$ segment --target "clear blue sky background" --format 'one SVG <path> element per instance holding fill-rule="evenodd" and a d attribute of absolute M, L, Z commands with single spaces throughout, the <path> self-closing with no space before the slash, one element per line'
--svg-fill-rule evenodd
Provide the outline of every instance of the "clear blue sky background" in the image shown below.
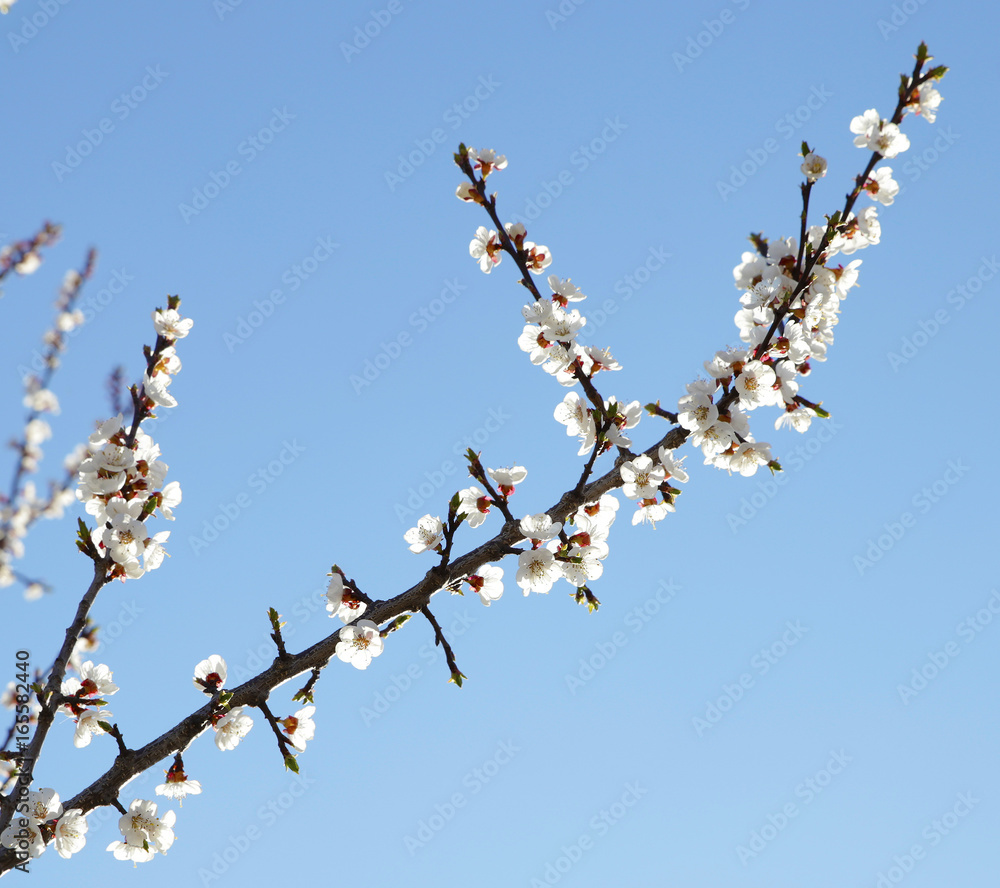
<path fill-rule="evenodd" d="M 286 616 L 290 647 L 298 651 L 336 629 L 318 603 L 333 561 L 377 599 L 409 588 L 433 562 L 408 552 L 403 532 L 469 482 L 456 457 L 470 437 L 488 467 L 520 463 L 530 470 L 512 505 L 523 514 L 548 509 L 579 469 L 576 446 L 551 416 L 565 392 L 516 347 L 524 298 L 509 259 L 487 278 L 468 256 L 468 243 L 486 215 L 452 196 L 460 177 L 450 158 L 459 141 L 506 152 L 510 167 L 492 179 L 503 218 L 526 213 L 562 174 L 563 190 L 529 225 L 529 237 L 553 249 L 552 271 L 582 286 L 594 336 L 625 365 L 604 392 L 671 406 L 716 349 L 738 342 L 732 272 L 752 230 L 776 237 L 797 233 L 800 139 L 828 157 L 831 171 L 814 192 L 816 212 L 833 212 L 868 156 L 852 146 L 849 120 L 872 106 L 887 115 L 920 39 L 948 66 L 938 124 L 907 120 L 912 149 L 892 163 L 905 192 L 882 215 L 883 244 L 867 251 L 828 360 L 802 388 L 834 413 L 804 436 L 770 432 L 773 414 L 753 418 L 787 470 L 781 487 L 719 473 L 689 449 L 691 478 L 676 512 L 656 529 L 629 526 L 630 503 L 613 529 L 596 615 L 572 603 L 567 584 L 525 600 L 509 578 L 503 599 L 487 610 L 469 596 L 434 601 L 469 682 L 456 690 L 426 624 L 414 619 L 365 673 L 335 663 L 318 684 L 317 736 L 300 760 L 305 785 L 293 789 L 262 718 L 238 750 L 221 754 L 206 736 L 186 755 L 187 771 L 206 788 L 179 810 L 174 848 L 135 872 L 103 850 L 118 834 L 112 818 L 94 818 L 86 850 L 69 862 L 50 851 L 34 865 L 39 884 L 237 885 L 350 878 L 374 885 L 528 886 L 548 873 L 563 886 L 859 886 L 995 886 L 1000 777 L 996 758 L 1000 597 L 996 597 L 994 407 L 981 399 L 995 372 L 996 233 L 996 9 L 971 4 L 846 2 L 819 7 L 787 2 L 504 4 L 380 2 L 53 4 L 21 0 L 0 23 L 7 101 L 1 231 L 9 242 L 51 218 L 66 232 L 36 275 L 5 287 L 0 385 L 7 435 L 22 416 L 19 366 L 31 361 L 61 277 L 94 244 L 102 251 L 87 297 L 129 278 L 74 339 L 54 386 L 63 404 L 41 477 L 109 411 L 103 381 L 118 362 L 137 375 L 153 309 L 176 292 L 196 326 L 180 347 L 179 405 L 152 431 L 184 492 L 164 568 L 138 582 L 108 586 L 95 607 L 107 639 L 99 654 L 122 688 L 110 706 L 130 745 L 139 747 L 203 703 L 190 680 L 197 661 L 219 652 L 239 680 L 272 659 L 265 613 L 273 605 Z M 37 528 L 21 566 L 57 587 L 39 603 L 5 591 L 8 652 L 27 647 L 37 665 L 49 663 L 90 575 L 66 521 Z M 112 764 L 115 745 L 106 737 L 75 751 L 68 723 L 56 730 L 37 778 L 68 798 Z M 945 649 L 947 666 L 905 703 L 898 688 Z M 700 734 L 695 721 L 744 677 L 742 697 Z M 626 281 L 659 249 L 671 257 L 625 299 Z M 71 170 L 66 153 L 106 120 L 102 141 Z M 239 499 L 250 504 L 207 546 L 203 530 Z M 731 194 L 719 192 L 745 160 L 767 156 Z M 458 538 L 463 551 L 499 530 L 497 517 Z M 122 802 L 152 795 L 159 771 L 126 788 Z M 229 182 L 194 214 L 195 198 L 230 166 Z M 634 434 L 646 448 L 666 427 L 647 418 Z M 856 562 L 881 535 L 886 552 L 867 569 Z M 377 359 L 384 369 L 361 390 L 351 380 Z M 272 695 L 272 709 L 288 715 L 292 686 Z M 907 511 L 914 519 L 897 540 L 884 535 Z M 343 51 L 365 28 L 377 34 L 358 51 Z M 321 262 L 310 259 L 325 238 L 338 245 Z M 408 334 L 391 361 L 378 355 Z M 229 860 L 209 877 L 215 852 Z M 979 290 L 962 305 L 956 287 Z"/>

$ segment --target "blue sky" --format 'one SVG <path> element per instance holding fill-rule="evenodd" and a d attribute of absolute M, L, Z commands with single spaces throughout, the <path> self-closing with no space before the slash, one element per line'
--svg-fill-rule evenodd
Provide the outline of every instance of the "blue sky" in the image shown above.
<path fill-rule="evenodd" d="M 2 141 L 7 175 L 0 233 L 15 241 L 51 218 L 65 233 L 36 275 L 6 284 L 0 382 L 9 436 L 21 421 L 19 367 L 31 362 L 64 271 L 98 247 L 88 323 L 74 339 L 53 386 L 63 405 L 40 478 L 109 411 L 104 379 L 118 363 L 135 379 L 155 308 L 177 293 L 196 326 L 178 350 L 185 367 L 171 389 L 181 403 L 150 430 L 184 491 L 164 568 L 138 582 L 106 587 L 94 613 L 107 639 L 99 654 L 121 688 L 110 706 L 130 745 L 141 746 L 201 704 L 190 677 L 198 660 L 219 652 L 242 681 L 272 660 L 265 609 L 285 615 L 289 647 L 299 651 L 334 630 L 318 598 L 334 561 L 374 599 L 408 589 L 432 564 L 408 551 L 403 532 L 469 482 L 458 456 L 471 443 L 487 465 L 529 468 L 511 506 L 524 515 L 549 508 L 578 472 L 576 446 L 551 416 L 565 392 L 516 347 L 524 299 L 509 259 L 487 278 L 468 256 L 468 243 L 486 215 L 452 196 L 461 178 L 450 157 L 460 141 L 505 152 L 510 166 L 490 180 L 504 219 L 518 217 L 555 256 L 551 269 L 587 292 L 588 341 L 609 346 L 624 367 L 601 391 L 670 407 L 716 350 L 737 342 L 732 272 L 753 230 L 778 238 L 798 232 L 800 140 L 827 156 L 831 171 L 812 193 L 815 213 L 833 212 L 868 157 L 853 146 L 849 120 L 872 106 L 887 116 L 920 40 L 949 67 L 937 124 L 907 119 L 911 150 L 892 163 L 904 192 L 881 214 L 882 244 L 864 252 L 860 286 L 848 297 L 830 356 L 803 384 L 834 416 L 805 435 L 770 432 L 773 415 L 753 418 L 786 471 L 779 479 L 727 477 L 688 447 L 691 479 L 668 521 L 632 529 L 624 502 L 591 615 L 561 589 L 524 599 L 513 583 L 489 610 L 472 597 L 434 600 L 468 683 L 456 690 L 428 625 L 413 619 L 365 673 L 334 663 L 318 685 L 317 736 L 301 759 L 301 783 L 285 772 L 262 718 L 238 750 L 221 754 L 206 736 L 184 758 L 206 790 L 178 810 L 175 846 L 134 873 L 103 850 L 118 835 L 112 817 L 94 817 L 87 848 L 69 862 L 50 851 L 34 865 L 44 884 L 228 884 L 349 876 L 377 885 L 639 885 L 760 886 L 993 885 L 1000 779 L 995 752 L 1000 596 L 989 540 L 995 537 L 994 410 L 979 395 L 993 375 L 995 275 L 995 9 L 958 4 L 844 2 L 819 10 L 788 2 L 510 4 L 478 8 L 453 2 L 96 4 L 19 1 L 0 22 L 9 105 Z M 20 567 L 53 583 L 55 593 L 33 604 L 6 590 L 9 646 L 48 664 L 90 576 L 66 521 L 36 528 Z M 58 727 L 37 776 L 68 798 L 112 764 L 108 737 L 75 751 L 70 724 Z M 500 529 L 497 516 L 457 539 L 462 552 Z M 126 788 L 121 801 L 152 796 L 158 770 Z M 646 418 L 633 438 L 644 449 L 666 429 Z M 295 709 L 283 687 L 270 700 L 282 716 Z"/>

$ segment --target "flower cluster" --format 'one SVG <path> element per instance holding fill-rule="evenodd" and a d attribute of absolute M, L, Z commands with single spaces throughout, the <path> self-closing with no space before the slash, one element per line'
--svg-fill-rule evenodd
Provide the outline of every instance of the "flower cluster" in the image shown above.
<path fill-rule="evenodd" d="M 428 551 L 442 552 L 446 539 L 445 525 L 440 517 L 427 514 L 418 520 L 418 524 L 404 533 L 404 539 L 409 545 L 410 550 L 416 554 Z M 472 528 L 476 528 L 484 522 L 494 501 L 477 486 L 472 486 L 456 493 L 455 517 L 466 522 Z M 527 476 L 527 469 L 516 465 L 494 469 L 485 470 L 502 498 L 509 498 L 517 487 Z M 483 471 L 476 460 L 477 471 Z"/>
<path fill-rule="evenodd" d="M 11 585 L 16 578 L 11 565 L 13 560 L 23 557 L 25 550 L 23 540 L 32 524 L 39 519 L 58 519 L 62 517 L 66 508 L 76 500 L 67 482 L 53 483 L 47 496 L 40 496 L 33 481 L 26 481 L 13 501 L 0 505 L 0 587 Z M 41 457 L 41 452 L 37 445 L 52 435 L 48 425 L 44 420 L 36 418 L 26 425 L 22 448 L 24 472 L 33 471 Z M 64 459 L 67 478 L 76 477 L 82 457 L 81 452 L 73 452 Z M 41 596 L 43 588 L 39 582 L 32 582 L 25 588 L 25 599 L 32 600 Z"/>
<path fill-rule="evenodd" d="M 706 463 L 750 477 L 763 465 L 780 471 L 766 442 L 757 442 L 750 431 L 749 413 L 759 407 L 776 406 L 783 411 L 774 426 L 806 431 L 814 416 L 826 415 L 819 406 L 800 396 L 798 377 L 809 374 L 811 361 L 825 361 L 843 300 L 857 283 L 860 259 L 834 266 L 833 259 L 879 243 L 882 232 L 875 206 L 852 212 L 855 200 L 863 192 L 885 207 L 892 204 L 900 189 L 889 166 L 874 169 L 878 161 L 908 150 L 909 140 L 898 128 L 903 112 L 919 113 L 932 122 L 942 98 L 931 83 L 948 70 L 941 67 L 903 84 L 895 117 L 886 121 L 872 108 L 850 121 L 856 145 L 875 153 L 844 210 L 824 224 L 803 229 L 804 243 L 791 238 L 770 242 L 756 236 L 757 253 L 744 253 L 734 272 L 735 284 L 743 293 L 735 320 L 744 347 L 721 350 L 705 366 L 708 376 L 688 384 L 675 419 L 702 451 Z M 579 345 L 576 337 L 587 322 L 578 309 L 567 307 L 586 298 L 572 282 L 551 275 L 552 298 L 542 299 L 529 276 L 522 282 L 534 293 L 535 303 L 523 307 L 525 325 L 517 342 L 530 360 L 568 387 L 582 382 L 587 398 L 575 391 L 568 393 L 553 414 L 580 443 L 579 456 L 615 446 L 627 451 L 632 441 L 624 432 L 636 425 L 641 414 L 638 403 L 622 404 L 612 397 L 602 401 L 590 381 L 599 369 L 620 369 L 609 353 Z M 678 489 L 672 483 L 688 480 L 682 462 L 661 446 L 656 459 L 645 455 L 626 460 L 620 470 L 625 494 L 639 504 L 632 523 L 655 522 L 673 510 Z M 547 591 L 561 573 L 553 548 L 558 527 L 549 528 L 541 516 L 531 516 L 521 529 L 533 542 L 532 550 L 521 554 L 517 582 L 526 590 Z M 505 225 L 506 237 L 481 226 L 469 250 L 484 272 L 489 272 L 507 250 L 531 273 L 545 266 L 531 262 L 523 226 Z M 804 219 L 812 186 L 827 174 L 827 161 L 803 143 Z M 459 189 L 458 197 L 482 204 L 496 222 L 495 201 L 485 202 L 484 180 Z M 462 145 L 455 160 L 467 175 L 478 167 L 464 160 Z M 440 521 L 423 536 L 440 544 Z M 918 53 L 917 74 L 929 58 L 922 43 Z M 575 578 L 583 582 L 594 569 L 581 567 Z"/>
<path fill-rule="evenodd" d="M 759 465 L 771 462 L 769 445 L 755 442 L 751 434 L 746 412 L 760 406 L 776 403 L 776 373 L 770 362 L 749 359 L 747 350 L 718 352 L 714 361 L 705 363 L 712 380 L 697 380 L 687 385 L 687 394 L 680 399 L 678 409 L 678 423 L 689 431 L 692 443 L 702 449 L 706 463 L 731 470 L 736 469 L 744 476 L 754 475 Z M 717 388 L 721 386 L 727 391 L 735 376 L 735 389 L 739 395 L 738 402 L 722 412 L 713 399 Z M 797 391 L 797 385 L 791 381 L 791 393 Z"/>
<path fill-rule="evenodd" d="M 493 150 L 489 149 L 478 151 L 474 148 L 470 147 L 465 150 L 465 154 L 473 170 L 479 172 L 484 183 L 492 171 L 504 169 L 507 165 L 507 160 L 505 156 L 496 154 Z M 485 200 L 481 191 L 469 183 L 463 182 L 456 189 L 456 196 L 461 200 L 485 205 Z M 483 269 L 487 274 L 491 266 L 489 262 L 487 267 Z M 460 155 L 456 155 L 457 161 Z"/>
<path fill-rule="evenodd" d="M 576 527 L 568 532 L 561 522 L 555 522 L 546 512 L 526 516 L 520 521 L 519 530 L 532 547 L 520 553 L 515 580 L 526 596 L 531 592 L 548 593 L 556 581 L 564 579 L 577 589 L 582 588 L 589 581 L 599 578 L 603 571 L 603 560 L 609 553 L 607 538 L 619 505 L 618 500 L 610 495 L 604 495 L 596 502 L 582 506 L 568 518 L 567 524 Z M 466 577 L 461 581 L 469 586 L 487 607 L 503 595 L 503 568 L 486 563 L 477 572 Z M 509 496 L 527 474 L 523 467 L 487 470 L 504 496 Z M 457 583 L 452 591 L 459 592 Z"/>
<path fill-rule="evenodd" d="M 582 380 L 591 380 L 600 370 L 618 370 L 622 367 L 607 350 L 577 342 L 577 337 L 587 320 L 577 308 L 567 309 L 569 303 L 582 302 L 586 297 L 571 280 L 549 274 L 548 283 L 552 291 L 550 299 L 542 298 L 532 283 L 529 288 L 535 295 L 534 303 L 524 306 L 522 313 L 526 322 L 518 341 L 519 347 L 528 354 L 532 363 L 540 366 L 564 386 L 573 386 Z M 567 426 L 567 433 L 581 440 L 580 455 L 586 454 L 599 441 L 601 453 L 613 445 L 628 447 L 632 442 L 621 432 L 636 425 L 641 414 L 637 401 L 622 410 L 616 399 L 611 398 L 604 402 L 604 408 L 585 406 L 578 395 L 572 395 L 556 408 L 556 419 Z M 482 271 L 489 273 L 500 261 L 505 250 L 515 255 L 529 275 L 541 272 L 551 264 L 552 258 L 548 248 L 527 240 L 527 232 L 521 223 L 508 223 L 504 226 L 505 236 L 480 225 L 470 246 L 470 254 L 479 264 Z M 482 190 L 490 165 L 482 166 L 479 159 L 484 156 L 495 157 L 494 152 L 480 152 L 460 146 L 456 161 L 467 171 L 483 170 L 483 182 L 476 186 L 465 184 L 459 186 L 456 193 L 460 199 L 485 204 Z M 468 165 L 463 165 L 463 149 L 468 157 Z"/>
<path fill-rule="evenodd" d="M 67 472 L 63 481 L 52 483 L 48 498 L 38 497 L 34 482 L 23 481 L 24 477 L 36 472 L 43 457 L 42 444 L 52 436 L 51 428 L 44 416 L 48 414 L 57 415 L 60 411 L 58 398 L 49 387 L 54 373 L 60 363 L 60 355 L 66 348 L 66 335 L 83 323 L 83 313 L 74 306 L 84 280 L 90 276 L 95 262 L 95 254 L 92 250 L 82 271 L 70 270 L 65 276 L 56 305 L 56 316 L 52 326 L 44 335 L 45 351 L 36 367 L 43 375 L 29 373 L 24 376 L 25 395 L 23 403 L 28 410 L 23 437 L 20 441 L 12 442 L 19 454 L 11 493 L 0 500 L 0 587 L 14 583 L 15 575 L 10 563 L 24 554 L 23 539 L 32 523 L 41 518 L 59 518 L 74 499 L 70 486 L 72 477 L 76 474 L 82 455 L 75 452 L 63 461 Z M 39 582 L 26 582 L 25 597 L 30 600 L 40 597 L 44 587 Z"/>
<path fill-rule="evenodd" d="M 106 709 L 101 708 L 104 702 L 103 698 L 114 694 L 120 689 L 112 680 L 113 674 L 105 664 L 94 665 L 93 661 L 85 661 L 79 668 L 80 678 L 70 677 L 62 682 L 61 693 L 66 699 L 59 707 L 59 711 L 73 718 L 76 723 L 74 746 L 81 748 L 89 745 L 94 735 L 105 733 L 101 723 L 109 723 L 113 717 L 113 713 Z"/>
<path fill-rule="evenodd" d="M 106 422 L 91 436 L 88 456 L 81 465 L 77 498 L 85 504 L 86 511 L 97 517 L 97 524 L 91 536 L 93 544 L 100 553 L 109 555 L 114 563 L 112 576 L 138 578 L 146 571 L 159 567 L 166 553 L 163 544 L 169 536 L 168 530 L 149 536 L 144 519 L 159 505 L 164 518 L 172 519 L 171 509 L 180 501 L 181 491 L 176 481 L 164 486 L 168 466 L 159 459 L 160 449 L 140 428 L 130 442 L 120 414 Z"/>
<path fill-rule="evenodd" d="M 83 848 L 88 825 L 82 810 L 76 808 L 65 811 L 57 793 L 48 788 L 28 792 L 27 812 L 19 809 L 12 819 L 10 824 L 0 835 L 0 845 L 6 848 L 13 849 L 32 858 L 40 856 L 44 851 L 48 841 L 53 840 L 58 854 L 65 859 Z"/>
<path fill-rule="evenodd" d="M 124 840 L 115 841 L 108 845 L 107 850 L 113 852 L 116 859 L 123 860 L 131 860 L 135 863 L 152 861 L 156 851 L 164 854 L 172 845 L 175 838 L 173 828 L 176 818 L 175 812 L 167 811 L 161 816 L 157 816 L 157 803 L 136 798 L 131 804 L 128 812 L 119 819 L 119 827 Z"/>
<path fill-rule="evenodd" d="M 880 118 L 876 109 L 871 109 L 853 118 L 850 125 L 850 131 L 856 134 L 854 144 L 858 147 L 865 148 L 888 158 L 892 158 L 909 148 L 909 139 L 900 130 L 898 125 Z"/>
<path fill-rule="evenodd" d="M 511 249 L 524 264 L 525 268 L 532 273 L 539 273 L 549 266 L 552 260 L 551 254 L 547 247 L 526 240 L 526 231 L 522 223 L 506 223 L 504 227 L 506 237 L 501 236 L 497 230 L 479 226 L 469 248 L 470 254 L 484 273 L 489 273 L 500 263 L 504 249 Z M 504 169 L 507 165 L 506 157 L 490 149 L 478 150 L 461 146 L 456 159 L 460 164 L 466 158 L 471 170 L 480 174 L 482 184 L 478 187 L 470 183 L 463 182 L 456 189 L 456 196 L 463 201 L 485 204 L 482 188 L 491 172 Z"/>
<path fill-rule="evenodd" d="M 532 363 L 538 365 L 564 386 L 573 386 L 578 382 L 577 372 L 591 379 L 601 370 L 620 370 L 621 366 L 606 349 L 579 344 L 575 339 L 586 323 L 586 318 L 576 309 L 566 309 L 568 302 L 580 302 L 587 297 L 568 279 L 564 280 L 555 275 L 550 275 L 547 280 L 552 293 L 549 300 L 541 299 L 521 309 L 526 323 L 518 340 L 519 347 L 528 354 Z"/>
<path fill-rule="evenodd" d="M 159 459 L 161 449 L 141 428 L 127 429 L 120 414 L 104 423 L 90 438 L 88 455 L 80 467 L 77 497 L 98 521 L 90 539 L 96 550 L 112 559 L 111 577 L 134 579 L 159 566 L 166 554 L 164 546 L 170 531 L 149 534 L 144 522 L 155 509 L 167 520 L 173 520 L 172 510 L 182 499 L 178 482 L 164 483 L 168 466 Z M 170 378 L 182 368 L 172 343 L 188 334 L 193 321 L 181 318 L 175 307 L 153 313 L 158 339 L 140 394 L 135 396 L 140 416 L 151 416 L 154 406 L 176 406 L 176 401 L 169 393 Z"/>
<path fill-rule="evenodd" d="M 627 449 L 632 443 L 631 438 L 624 434 L 625 430 L 634 428 L 642 417 L 642 409 L 637 400 L 623 405 L 613 396 L 604 402 L 603 419 L 599 429 L 597 409 L 587 405 L 577 392 L 569 392 L 553 411 L 556 421 L 566 426 L 567 436 L 577 436 L 580 441 L 579 455 L 584 455 L 594 447 L 600 431 L 602 453 L 612 445 Z"/>
<path fill-rule="evenodd" d="M 567 519 L 567 524 L 576 528 L 570 532 L 560 522 L 553 522 L 550 516 L 544 513 L 527 516 L 520 521 L 520 530 L 533 546 L 519 555 L 516 582 L 527 596 L 530 592 L 547 593 L 558 579 L 563 579 L 576 588 L 582 588 L 589 581 L 599 578 L 603 572 L 603 561 L 609 553 L 607 539 L 619 505 L 618 499 L 607 493 L 596 502 L 582 506 Z"/>
<path fill-rule="evenodd" d="M 770 242 L 756 234 L 757 253 L 745 253 L 733 273 L 741 303 L 734 319 L 743 345 L 719 351 L 704 365 L 707 376 L 688 383 L 675 415 L 652 404 L 646 409 L 679 425 L 663 441 L 690 438 L 709 464 L 749 477 L 763 465 L 780 470 L 767 445 L 750 434 L 749 414 L 759 407 L 779 407 L 781 415 L 774 425 L 804 431 L 823 409 L 800 395 L 798 378 L 809 374 L 812 361 L 825 361 L 843 300 L 857 283 L 860 259 L 834 266 L 833 259 L 879 243 L 881 232 L 876 206 L 851 212 L 861 194 L 889 207 L 900 190 L 890 167 L 875 165 L 908 149 L 909 141 L 898 127 L 905 111 L 934 120 L 942 97 L 927 79 L 939 79 L 946 69 L 937 68 L 920 78 L 903 82 L 895 115 L 886 121 L 872 108 L 850 121 L 856 145 L 874 154 L 843 209 L 824 224 L 806 228 L 810 190 L 827 172 L 827 161 L 803 144 L 803 242 L 791 238 Z M 587 298 L 571 280 L 549 275 L 550 297 L 542 298 L 531 277 L 551 265 L 550 250 L 529 240 L 523 224 L 501 225 L 484 187 L 488 176 L 508 165 L 505 156 L 461 146 L 456 159 L 473 181 L 456 189 L 458 198 L 483 205 L 500 231 L 480 227 L 468 249 L 486 274 L 507 254 L 515 258 L 535 301 L 524 307 L 519 347 L 564 387 L 580 385 L 584 392 L 569 391 L 553 414 L 580 443 L 579 455 L 593 452 L 574 491 L 580 499 L 597 456 L 614 445 L 620 449 L 619 474 L 624 495 L 638 504 L 631 523 L 654 523 L 673 511 L 679 484 L 689 481 L 682 459 L 665 443 L 636 457 L 628 433 L 642 416 L 638 400 L 627 403 L 597 393 L 592 380 L 599 371 L 621 369 L 610 353 L 576 342 L 587 319 L 571 305 Z M 94 560 L 109 559 L 112 577 L 134 578 L 161 565 L 168 532 L 149 536 L 145 520 L 156 511 L 169 521 L 182 496 L 176 482 L 165 484 L 167 467 L 141 424 L 158 407 L 176 405 L 169 386 L 180 365 L 173 343 L 187 335 L 193 323 L 179 316 L 175 298 L 153 315 L 158 335 L 140 390 L 131 390 L 136 413 L 129 428 L 120 414 L 100 425 L 80 463 L 77 496 L 98 524 L 80 545 Z M 502 554 L 518 553 L 516 584 L 525 592 L 547 593 L 560 578 L 576 589 L 576 600 L 598 605 L 586 584 L 601 577 L 619 501 L 606 493 L 579 508 L 525 515 L 517 526 L 526 548 L 501 547 Z M 470 473 L 478 483 L 454 494 L 446 520 L 427 514 L 403 536 L 413 553 L 437 552 L 446 568 L 458 526 L 481 527 L 494 506 L 505 516 L 505 539 L 513 524 L 508 501 L 528 473 L 521 465 L 485 470 L 469 449 Z M 29 792 L 25 780 L 16 815 L 0 835 L 0 844 L 24 857 L 38 857 L 51 840 L 63 858 L 83 848 L 88 825 L 81 808 L 66 811 L 53 789 Z M 87 746 L 95 733 L 110 732 L 124 745 L 103 698 L 119 691 L 108 666 L 80 659 L 97 644 L 84 626 L 70 660 L 80 676 L 64 679 L 55 704 L 76 722 L 75 746 Z M 410 618 L 402 615 L 384 630 L 362 617 L 371 601 L 335 564 L 326 593 L 327 612 L 347 624 L 336 633 L 335 657 L 362 670 L 383 652 L 385 636 Z M 210 716 L 197 715 L 214 729 L 217 747 L 235 749 L 254 724 L 226 689 L 227 667 L 223 657 L 214 654 L 196 665 L 192 683 L 212 699 Z M 136 798 L 118 822 L 123 838 L 107 846 L 117 858 L 145 862 L 174 843 L 174 811 L 158 815 L 156 803 Z M 25 403 L 30 410 L 18 472 L 34 470 L 51 431 L 39 414 L 59 411 L 45 378 L 29 378 Z M 287 767 L 315 736 L 314 705 L 277 720 L 262 701 L 257 703 L 275 732 Z M 0 586 L 10 582 L 8 561 L 38 504 L 32 488 L 15 486 L 23 504 L 0 512 Z M 466 583 L 487 607 L 503 596 L 503 569 L 485 563 L 474 572 L 446 584 L 453 593 Z M 188 779 L 179 752 L 156 794 L 178 801 L 202 791 L 200 782 Z M 42 239 L 0 254 L 0 278 L 11 269 L 28 274 L 37 266 Z M 54 345 L 82 320 L 67 304 L 57 317 Z M 453 682 L 463 683 L 452 652 L 435 618 L 423 608 L 446 652 Z M 270 612 L 280 656 L 287 661 L 276 610 Z M 63 291 L 76 293 L 84 276 L 74 272 L 67 277 Z M 309 701 L 318 670 L 295 698 Z M 0 762 L 0 785 L 11 777 L 10 763 Z M 8 687 L 0 704 L 22 700 Z M 920 46 L 917 71 L 927 59 L 925 45 Z M 586 490 L 607 489 L 607 477 Z M 45 507 L 62 510 L 62 499 Z"/>
<path fill-rule="evenodd" d="M 529 272 L 539 273 L 551 264 L 551 255 L 547 247 L 525 240 L 526 231 L 522 223 L 507 223 L 504 227 L 509 241 L 524 261 Z M 501 261 L 504 248 L 502 240 L 497 231 L 479 226 L 469 248 L 470 254 L 478 263 L 482 271 L 488 274 Z M 459 197 L 466 199 L 460 192 Z"/>
<path fill-rule="evenodd" d="M 621 365 L 607 350 L 578 343 L 575 338 L 586 323 L 586 318 L 576 309 L 567 309 L 568 303 L 581 301 L 587 297 L 569 280 L 550 275 L 547 280 L 552 293 L 550 299 L 539 299 L 521 310 L 526 323 L 518 340 L 519 347 L 528 354 L 532 363 L 540 366 L 563 386 L 575 386 L 582 378 L 591 379 L 601 370 L 620 371 Z M 581 443 L 578 455 L 587 454 L 600 439 L 601 452 L 612 446 L 629 447 L 632 443 L 623 430 L 635 427 L 641 417 L 641 409 L 637 400 L 623 406 L 613 397 L 605 400 L 602 412 L 586 404 L 577 392 L 570 392 L 554 410 L 555 419 L 566 426 L 567 435 L 577 437 Z"/>
<path fill-rule="evenodd" d="M 41 248 L 53 244 L 59 239 L 61 232 L 60 226 L 47 223 L 32 237 L 0 248 L 0 279 L 7 275 L 12 268 L 18 275 L 30 275 L 39 268 L 42 260 Z M 5 11 L 11 3 L 0 3 L 0 11 Z"/>
<path fill-rule="evenodd" d="M 834 266 L 831 261 L 839 254 L 847 255 L 880 242 L 881 231 L 876 208 L 872 205 L 857 213 L 849 212 L 844 219 L 808 228 L 802 245 L 792 238 L 762 243 L 759 253 L 744 253 L 734 272 L 736 286 L 744 291 L 735 321 L 746 348 L 720 351 L 705 366 L 710 379 L 691 382 L 679 403 L 678 422 L 691 433 L 692 442 L 701 448 L 706 462 L 743 475 L 753 475 L 761 465 L 773 465 L 768 444 L 756 442 L 750 433 L 747 413 L 761 406 L 777 406 L 783 410 L 774 427 L 787 426 L 803 433 L 821 410 L 800 396 L 798 378 L 809 373 L 811 361 L 824 361 L 833 339 L 842 300 L 857 283 L 861 259 Z M 882 119 L 874 108 L 850 121 L 855 145 L 876 154 L 859 189 L 884 206 L 891 205 L 900 188 L 888 166 L 872 170 L 877 159 L 894 157 L 909 147 L 909 140 L 893 122 Z M 914 91 L 906 108 L 931 120 L 942 98 L 928 82 Z M 810 184 L 826 172 L 826 160 L 810 152 L 801 167 Z M 800 282 L 803 247 L 814 260 L 806 284 Z M 720 388 L 728 404 L 720 411 Z"/>
<path fill-rule="evenodd" d="M 674 499 L 681 491 L 672 485 L 672 481 L 683 483 L 688 481 L 688 476 L 683 466 L 684 457 L 676 459 L 668 449 L 661 446 L 658 453 L 658 463 L 646 455 L 624 462 L 619 470 L 623 481 L 623 493 L 630 499 L 637 501 L 638 508 L 632 519 L 632 525 L 648 522 L 655 526 L 655 522 L 666 517 L 667 513 L 675 511 Z"/>
<path fill-rule="evenodd" d="M 211 723 L 215 731 L 215 743 L 220 750 L 227 751 L 235 748 L 253 727 L 252 717 L 244 714 L 241 706 L 228 710 L 224 702 L 212 715 Z M 222 692 L 227 676 L 227 664 L 220 655 L 212 655 L 196 665 L 193 680 L 194 685 L 205 693 L 213 697 Z"/>

